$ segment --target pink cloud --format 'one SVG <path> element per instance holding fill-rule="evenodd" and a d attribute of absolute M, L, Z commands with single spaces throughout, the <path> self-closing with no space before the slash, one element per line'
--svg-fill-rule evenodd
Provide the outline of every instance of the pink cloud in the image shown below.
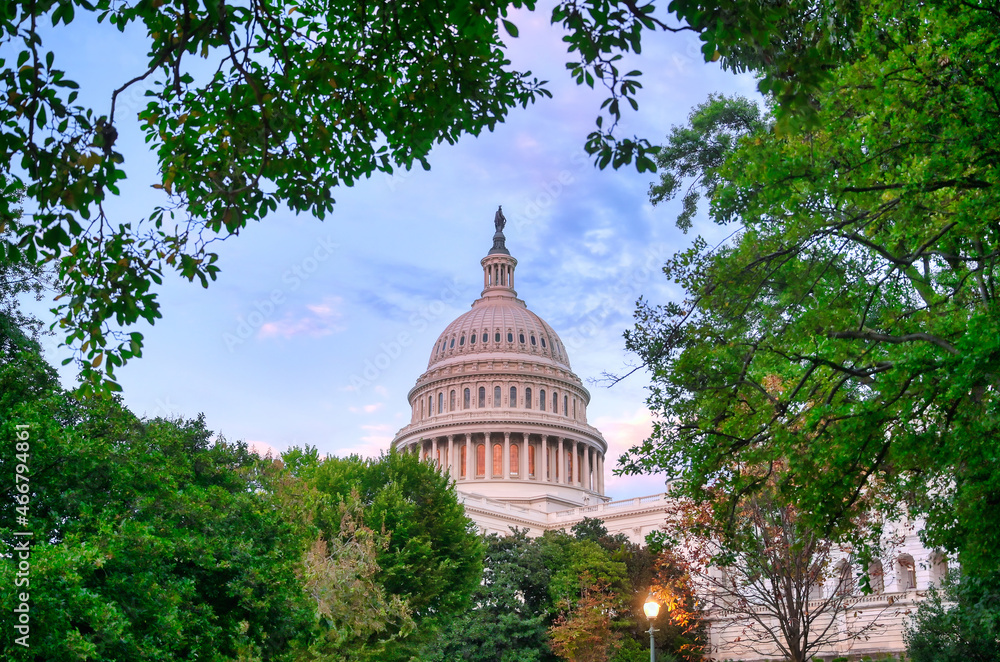
<path fill-rule="evenodd" d="M 321 302 L 304 306 L 308 312 L 297 314 L 289 312 L 281 319 L 264 323 L 258 332 L 259 338 L 280 337 L 287 339 L 295 336 L 304 335 L 311 337 L 321 337 L 346 330 L 346 326 L 343 322 L 344 314 L 340 309 L 344 300 L 340 297 L 326 297 Z"/>
<path fill-rule="evenodd" d="M 282 452 L 276 447 L 266 442 L 260 441 L 248 441 L 247 443 L 250 450 L 263 458 L 269 455 L 273 458 L 279 458 Z"/>

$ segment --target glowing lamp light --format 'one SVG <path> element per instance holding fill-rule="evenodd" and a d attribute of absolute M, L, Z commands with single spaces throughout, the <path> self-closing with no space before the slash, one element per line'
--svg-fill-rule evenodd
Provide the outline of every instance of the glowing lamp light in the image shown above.
<path fill-rule="evenodd" d="M 650 594 L 643 606 L 644 613 L 650 621 L 656 618 L 660 609 L 660 605 L 656 602 L 651 594 Z"/>

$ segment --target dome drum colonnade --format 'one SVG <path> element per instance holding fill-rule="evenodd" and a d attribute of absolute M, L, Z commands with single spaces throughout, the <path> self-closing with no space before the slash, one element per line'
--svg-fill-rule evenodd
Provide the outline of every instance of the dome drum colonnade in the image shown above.
<path fill-rule="evenodd" d="M 407 395 L 411 406 L 411 423 L 399 431 L 391 445 L 396 451 L 415 453 L 450 473 L 459 491 L 513 501 L 551 501 L 540 505 L 547 510 L 604 499 L 604 456 L 608 447 L 600 432 L 585 422 L 590 394 L 572 370 L 563 343 L 549 325 L 529 310 L 513 289 L 516 260 L 507 251 L 501 223 L 497 225 L 493 248 L 482 261 L 484 290 L 468 311 L 449 324 L 433 346 L 427 369 Z"/>

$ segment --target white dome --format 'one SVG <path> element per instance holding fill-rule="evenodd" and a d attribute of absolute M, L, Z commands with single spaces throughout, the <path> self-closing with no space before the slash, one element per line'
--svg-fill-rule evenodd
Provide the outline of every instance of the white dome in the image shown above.
<path fill-rule="evenodd" d="M 453 362 L 448 359 L 460 361 L 478 358 L 478 354 L 501 355 L 517 354 L 519 358 L 570 370 L 570 364 L 564 345 L 552 328 L 536 314 L 528 310 L 524 302 L 513 297 L 490 296 L 482 298 L 473 303 L 472 309 L 452 321 L 438 338 L 430 354 L 428 369 Z"/>

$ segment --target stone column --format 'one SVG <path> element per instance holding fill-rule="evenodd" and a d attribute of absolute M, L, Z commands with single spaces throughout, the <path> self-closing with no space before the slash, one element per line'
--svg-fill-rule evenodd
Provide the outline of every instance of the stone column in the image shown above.
<path fill-rule="evenodd" d="M 465 474 L 466 480 L 471 480 L 475 477 L 473 475 L 472 464 L 474 461 L 472 446 L 472 437 L 471 433 L 466 433 L 465 436 L 466 441 L 465 445 L 466 449 Z"/>
<path fill-rule="evenodd" d="M 558 444 L 556 460 L 557 474 L 557 482 L 561 484 L 566 484 L 566 466 L 564 450 L 564 437 L 558 437 Z"/>
<path fill-rule="evenodd" d="M 544 482 L 548 482 L 548 454 L 547 435 L 541 435 L 541 443 L 540 447 L 541 455 L 541 472 L 540 479 Z"/>
<path fill-rule="evenodd" d="M 530 478 L 528 470 L 528 457 L 530 444 L 529 439 L 529 435 L 526 433 L 522 433 L 522 440 L 519 449 L 519 476 L 522 480 L 526 480 Z"/>
<path fill-rule="evenodd" d="M 437 452 L 438 448 L 437 441 L 437 435 L 431 439 L 432 441 L 430 458 L 431 464 L 439 468 L 440 466 L 437 460 Z"/>
<path fill-rule="evenodd" d="M 490 440 L 491 432 L 485 432 L 484 442 L 486 466 L 484 478 L 489 481 L 493 476 L 493 455 L 491 439 Z"/>
<path fill-rule="evenodd" d="M 448 453 L 447 460 L 448 474 L 452 476 L 454 480 L 457 479 L 456 465 L 454 459 L 454 434 L 448 434 Z"/>
<path fill-rule="evenodd" d="M 583 475 L 582 472 L 582 468 L 580 460 L 580 441 L 573 439 L 573 479 L 571 483 L 578 486 L 582 486 Z"/>
<path fill-rule="evenodd" d="M 582 477 L 582 485 L 584 489 L 591 490 L 590 463 L 590 445 L 585 442 L 583 450 L 583 464 L 582 468 L 583 472 Z"/>
<path fill-rule="evenodd" d="M 597 475 L 598 491 L 602 496 L 604 493 L 604 454 L 597 450 Z"/>
<path fill-rule="evenodd" d="M 505 481 L 510 479 L 510 432 L 504 432 L 503 463 L 502 476 Z"/>

